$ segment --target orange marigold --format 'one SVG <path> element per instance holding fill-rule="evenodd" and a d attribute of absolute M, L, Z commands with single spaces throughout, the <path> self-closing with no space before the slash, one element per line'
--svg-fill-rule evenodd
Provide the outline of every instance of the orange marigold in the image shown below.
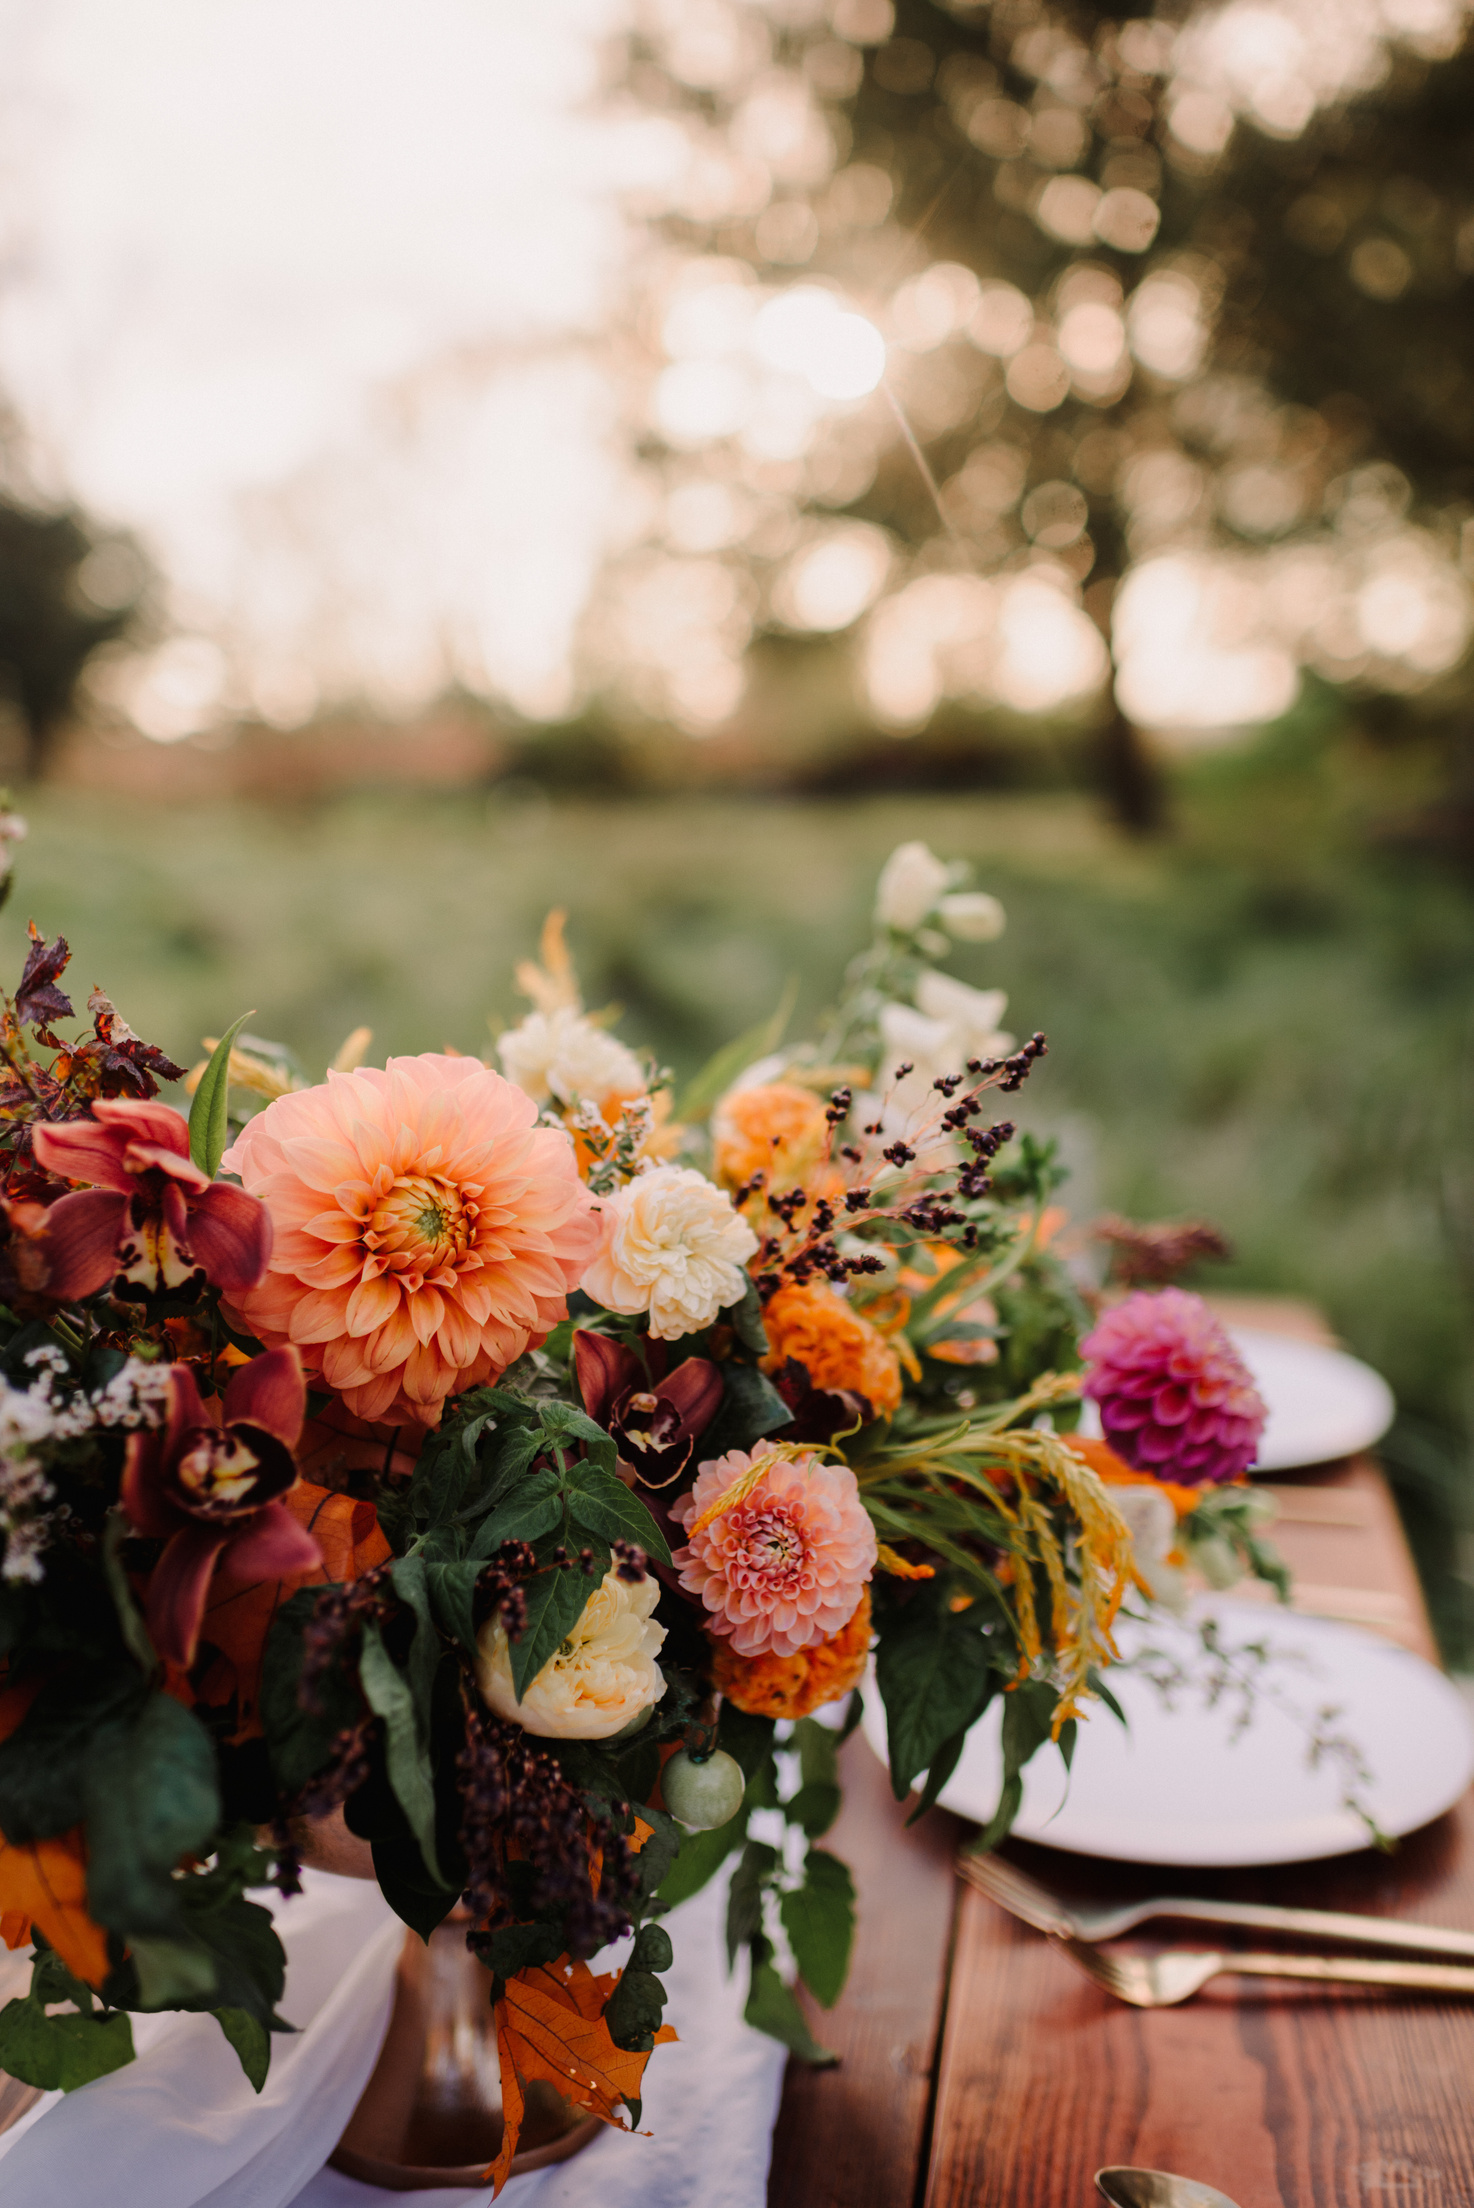
<path fill-rule="evenodd" d="M 870 1640 L 871 1620 L 870 1590 L 866 1587 L 852 1616 L 836 1636 L 785 1658 L 769 1654 L 743 1658 L 727 1638 L 713 1639 L 713 1678 L 717 1689 L 741 1711 L 762 1717 L 798 1719 L 844 1694 L 857 1685 L 865 1669 Z"/>
<path fill-rule="evenodd" d="M 764 1322 L 771 1348 L 763 1369 L 780 1372 L 787 1359 L 794 1358 L 804 1366 L 816 1388 L 848 1390 L 863 1395 L 878 1415 L 890 1416 L 899 1406 L 902 1392 L 900 1358 L 875 1325 L 852 1308 L 846 1299 L 823 1281 L 781 1287 L 764 1308 Z"/>
<path fill-rule="evenodd" d="M 824 1105 L 815 1093 L 792 1083 L 776 1082 L 729 1093 L 716 1107 L 712 1124 L 714 1167 L 717 1178 L 731 1189 L 743 1185 L 761 1171 L 771 1189 L 805 1183 L 825 1153 L 829 1132 Z"/>

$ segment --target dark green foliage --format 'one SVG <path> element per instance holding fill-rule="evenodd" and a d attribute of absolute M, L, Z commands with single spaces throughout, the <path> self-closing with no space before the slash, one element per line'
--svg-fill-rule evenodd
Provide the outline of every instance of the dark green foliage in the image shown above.
<path fill-rule="evenodd" d="M 127 2014 L 99 2003 L 90 1987 L 73 1977 L 56 1954 L 38 1939 L 31 1985 L 24 1997 L 8 2002 L 0 2013 L 0 2071 L 42 2089 L 70 2091 L 133 2060 L 132 2028 Z M 68 2002 L 73 2007 L 48 2016 L 47 2008 Z"/>

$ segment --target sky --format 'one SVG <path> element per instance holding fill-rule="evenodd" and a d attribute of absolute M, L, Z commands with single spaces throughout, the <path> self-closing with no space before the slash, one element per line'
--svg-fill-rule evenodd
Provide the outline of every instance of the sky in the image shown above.
<path fill-rule="evenodd" d="M 618 482 L 591 333 L 621 262 L 617 135 L 587 112 L 609 0 L 258 0 L 0 0 L 0 375 L 28 433 L 27 465 L 40 487 L 142 532 L 173 581 L 171 611 L 187 636 L 173 658 L 175 692 L 216 688 L 289 720 L 347 679 L 407 703 L 446 674 L 487 682 L 530 710 L 557 709 L 567 642 Z M 179 709 L 164 680 L 153 733 L 182 733 Z"/>

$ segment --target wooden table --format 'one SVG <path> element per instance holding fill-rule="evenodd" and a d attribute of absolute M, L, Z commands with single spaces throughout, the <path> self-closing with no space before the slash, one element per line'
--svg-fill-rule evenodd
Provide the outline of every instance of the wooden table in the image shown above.
<path fill-rule="evenodd" d="M 1175 2170 L 1215 2184 L 1246 2208 L 1463 2208 L 1474 2202 L 1474 2008 L 1425 1997 L 1224 1980 L 1182 2008 L 1142 2012 L 1111 2001 L 1033 1933 L 955 1877 L 952 1858 L 967 1828 L 937 1812 L 907 1833 L 882 1769 L 858 1736 L 844 1750 L 845 1810 L 828 1844 L 854 1867 L 862 1906 L 851 1982 L 835 2011 L 812 2015 L 817 2034 L 843 2058 L 838 2071 L 789 2070 L 774 2145 L 769 2208 L 1088 2208 L 1095 2168 L 1119 2162 Z M 1386 1484 L 1374 1461 L 1361 1459 L 1276 1480 L 1284 1512 L 1276 1538 L 1296 1573 L 1301 1607 L 1357 1620 L 1431 1656 L 1434 1648 L 1415 1574 Z M 1474 1796 L 1386 1857 L 1373 1854 L 1251 1872 L 1192 1872 L 1197 1893 L 1399 1915 L 1474 1929 Z M 1162 1892 L 1163 1872 L 1010 1842 L 1007 1853 L 1059 1891 L 1103 1896 Z M 1302 1306 L 1259 1304 L 1231 1315 L 1325 1340 L 1324 1327 Z M 1183 1944 L 1210 1944 L 1185 1926 Z"/>

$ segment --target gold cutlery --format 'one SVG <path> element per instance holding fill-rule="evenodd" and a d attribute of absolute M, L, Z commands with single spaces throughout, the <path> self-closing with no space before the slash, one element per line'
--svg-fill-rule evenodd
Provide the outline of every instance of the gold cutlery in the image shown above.
<path fill-rule="evenodd" d="M 1226 1974 L 1290 1979 L 1319 1983 L 1351 1983 L 1474 1996 L 1474 1967 L 1367 1957 L 1191 1951 L 1169 1951 L 1150 1956 L 1110 1953 L 1078 1940 L 1056 1936 L 1051 1943 L 1105 1990 L 1126 2003 L 1145 2008 L 1172 2006 L 1188 2000 L 1214 1977 Z"/>
<path fill-rule="evenodd" d="M 1217 1924 L 1440 1957 L 1460 1957 L 1474 1962 L 1474 1933 L 1367 1915 L 1176 1897 L 1161 1897 L 1113 1906 L 1066 1902 L 1017 1867 L 995 1855 L 963 1854 L 958 1859 L 959 1874 L 1013 1915 L 1042 1932 L 1068 1940 L 1094 1942 L 1112 1939 L 1156 1918 Z"/>
<path fill-rule="evenodd" d="M 1115 2208 L 1238 2208 L 1227 2196 L 1209 2185 L 1167 2172 L 1122 2166 L 1104 2168 L 1096 2172 L 1094 2181 L 1099 2192 Z"/>

